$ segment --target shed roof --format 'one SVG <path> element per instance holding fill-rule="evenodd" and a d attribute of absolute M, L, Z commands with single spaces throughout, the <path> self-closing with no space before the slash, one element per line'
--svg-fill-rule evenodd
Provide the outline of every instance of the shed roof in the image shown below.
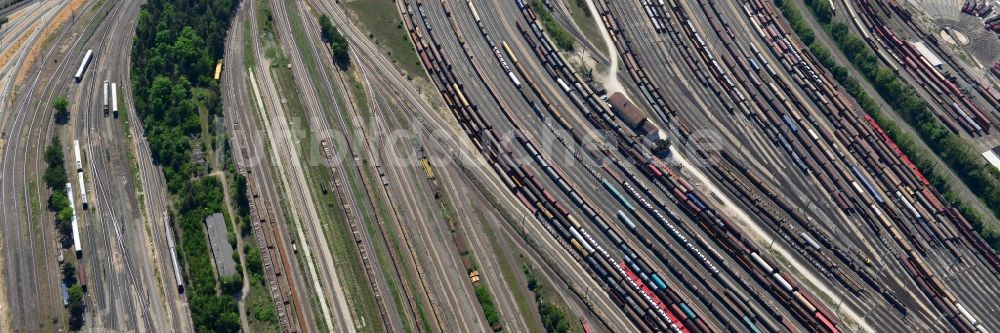
<path fill-rule="evenodd" d="M 646 115 L 628 99 L 629 98 L 620 92 L 616 92 L 609 97 L 609 101 L 613 109 L 622 120 L 629 126 L 633 128 L 638 128 L 646 117 Z"/>
<path fill-rule="evenodd" d="M 213 252 L 213 257 L 216 263 L 217 269 L 220 277 L 230 276 L 237 273 L 236 268 L 236 263 L 232 257 L 233 249 L 228 240 L 228 233 L 223 215 L 218 212 L 207 217 L 205 221 L 208 230 L 208 234 Z"/>

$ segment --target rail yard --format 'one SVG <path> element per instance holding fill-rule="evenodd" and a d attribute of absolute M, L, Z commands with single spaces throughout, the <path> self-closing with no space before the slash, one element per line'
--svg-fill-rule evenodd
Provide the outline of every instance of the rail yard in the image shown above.
<path fill-rule="evenodd" d="M 0 247 L 0 331 L 5 332 L 760 332 L 1000 332 L 1000 47 L 1000 1 L 902 0 L 362 0 L 58 1 L 0 0 L 0 203 L 3 207 Z"/>

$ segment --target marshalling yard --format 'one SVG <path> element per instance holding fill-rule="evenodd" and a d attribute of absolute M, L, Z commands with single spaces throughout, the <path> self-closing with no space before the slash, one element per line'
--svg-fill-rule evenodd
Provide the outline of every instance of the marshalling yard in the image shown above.
<path fill-rule="evenodd" d="M 1000 332 L 1000 26 L 1000 2 L 965 0 L 247 0 L 180 1 L 0 0 L 0 277 L 0 332 Z"/>

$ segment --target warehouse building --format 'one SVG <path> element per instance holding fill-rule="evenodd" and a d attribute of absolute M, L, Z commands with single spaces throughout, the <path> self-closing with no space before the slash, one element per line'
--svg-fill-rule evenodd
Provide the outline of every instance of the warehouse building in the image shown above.
<path fill-rule="evenodd" d="M 216 267 L 219 277 L 224 277 L 233 275 L 237 273 L 236 268 L 236 264 L 233 258 L 233 249 L 228 240 L 228 234 L 223 215 L 218 212 L 207 217 L 205 221 Z"/>
<path fill-rule="evenodd" d="M 609 97 L 609 102 L 612 109 L 619 118 L 628 126 L 644 137 L 653 142 L 666 139 L 666 133 L 661 129 L 648 118 L 644 112 L 631 102 L 629 98 L 620 92 L 616 92 Z"/>

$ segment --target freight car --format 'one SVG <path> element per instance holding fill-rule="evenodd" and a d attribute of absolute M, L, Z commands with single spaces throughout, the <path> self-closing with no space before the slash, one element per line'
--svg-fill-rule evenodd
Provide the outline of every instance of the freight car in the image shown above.
<path fill-rule="evenodd" d="M 93 50 L 88 50 L 85 55 L 74 77 L 76 82 L 77 83 L 81 83 L 83 75 L 91 62 L 93 58 Z"/>

